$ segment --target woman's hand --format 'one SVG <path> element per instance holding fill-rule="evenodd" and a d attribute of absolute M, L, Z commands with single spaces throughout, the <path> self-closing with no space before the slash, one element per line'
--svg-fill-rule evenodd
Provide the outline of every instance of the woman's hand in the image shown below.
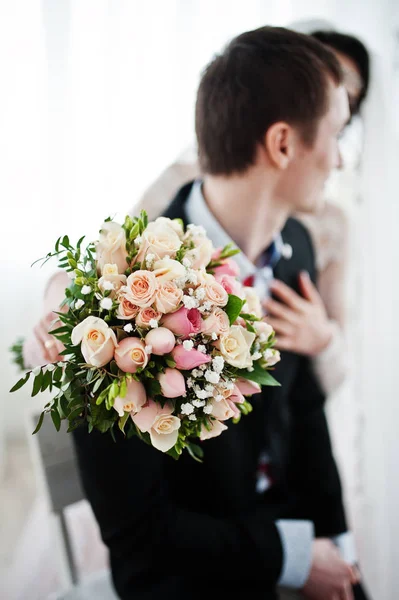
<path fill-rule="evenodd" d="M 273 280 L 270 287 L 276 299 L 269 298 L 264 301 L 263 305 L 267 313 L 266 320 L 274 329 L 276 333 L 276 348 L 310 356 L 316 356 L 327 347 L 333 337 L 333 326 L 329 319 L 320 295 L 306 272 L 301 272 L 299 279 L 299 284 L 302 297 L 284 283 L 278 280 Z"/>

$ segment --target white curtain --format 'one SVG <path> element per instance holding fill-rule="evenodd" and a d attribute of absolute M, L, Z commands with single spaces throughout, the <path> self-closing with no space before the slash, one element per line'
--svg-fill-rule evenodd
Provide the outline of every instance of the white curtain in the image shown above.
<path fill-rule="evenodd" d="M 9 435 L 21 435 L 24 415 L 32 405 L 41 406 L 43 398 L 30 399 L 24 390 L 10 397 L 7 393 L 18 375 L 9 362 L 8 348 L 17 335 L 27 335 L 40 313 L 40 300 L 45 281 L 52 269 L 30 268 L 31 262 L 46 253 L 60 234 L 68 233 L 74 240 L 84 234 L 94 237 L 104 216 L 127 212 L 159 171 L 193 140 L 193 116 L 195 93 L 201 71 L 214 52 L 238 32 L 265 24 L 288 24 L 298 19 L 317 18 L 332 20 L 336 26 L 360 35 L 376 56 L 383 97 L 383 116 L 376 111 L 368 120 L 369 127 L 383 136 L 384 159 L 371 142 L 367 147 L 364 200 L 358 212 L 359 239 L 363 250 L 358 267 L 362 289 L 358 335 L 360 351 L 356 361 L 355 394 L 362 420 L 358 424 L 359 470 L 359 503 L 356 507 L 355 524 L 359 531 L 362 563 L 376 600 L 393 600 L 397 584 L 398 532 L 393 528 L 399 496 L 395 463 L 398 453 L 396 429 L 398 410 L 394 377 L 396 341 L 399 329 L 394 317 L 394 298 L 398 299 L 397 280 L 391 279 L 397 263 L 393 240 L 398 219 L 395 187 L 386 175 L 388 162 L 394 158 L 394 140 L 385 134 L 392 129 L 389 87 L 393 71 L 393 36 L 395 20 L 399 27 L 399 14 L 390 0 L 320 0 L 316 12 L 312 0 L 87 0 L 0 0 L 0 59 L 2 90 L 0 97 L 0 153 L 2 168 L 0 183 L 3 212 L 0 261 L 2 288 L 2 335 L 0 358 L 2 366 L 0 410 L 0 466 L 3 453 L 1 427 Z"/>

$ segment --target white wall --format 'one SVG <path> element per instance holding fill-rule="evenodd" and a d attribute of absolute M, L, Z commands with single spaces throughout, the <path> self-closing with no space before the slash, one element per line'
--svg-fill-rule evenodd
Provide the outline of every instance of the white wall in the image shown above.
<path fill-rule="evenodd" d="M 0 186 L 3 214 L 0 261 L 2 288 L 1 302 L 0 463 L 3 452 L 3 435 L 21 435 L 21 423 L 28 409 L 43 404 L 44 398 L 30 399 L 24 390 L 10 397 L 7 393 L 18 375 L 9 362 L 8 348 L 18 334 L 27 334 L 40 314 L 40 300 L 45 280 L 52 269 L 29 268 L 32 261 L 47 252 L 60 234 L 67 233 L 76 239 L 86 231 L 94 237 L 103 217 L 128 210 L 145 187 L 193 138 L 193 104 L 200 71 L 212 55 L 231 37 L 244 30 L 265 24 L 287 24 L 301 18 L 326 18 L 338 26 L 361 36 L 382 62 L 385 86 L 390 83 L 393 26 L 399 27 L 399 14 L 393 0 L 321 0 L 316 4 L 310 0 L 190 0 L 56 0 L 15 0 L 0 3 L 0 75 L 3 89 L 0 98 L 0 158 L 2 167 Z M 359 430 L 362 455 L 362 489 L 359 497 L 357 526 L 362 536 L 361 554 L 375 599 L 393 600 L 398 582 L 395 508 L 399 501 L 396 462 L 398 454 L 396 427 L 398 412 L 394 357 L 397 353 L 398 323 L 393 321 L 393 298 L 399 299 L 397 280 L 391 281 L 397 259 L 393 255 L 396 188 L 378 194 L 378 184 L 374 181 L 375 195 L 368 197 L 362 222 L 365 250 L 361 271 L 367 275 L 361 312 L 365 328 L 358 360 L 358 392 L 362 401 L 364 420 Z"/>

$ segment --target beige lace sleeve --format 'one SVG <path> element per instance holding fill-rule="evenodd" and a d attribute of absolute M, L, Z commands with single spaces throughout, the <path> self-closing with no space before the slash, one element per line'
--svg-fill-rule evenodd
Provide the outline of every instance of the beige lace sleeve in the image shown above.
<path fill-rule="evenodd" d="M 200 172 L 199 167 L 192 149 L 188 149 L 185 153 L 163 171 L 151 185 L 147 189 L 132 210 L 131 213 L 137 214 L 141 210 L 146 210 L 149 220 L 151 220 L 159 216 L 169 204 L 180 187 L 199 176 Z"/>
<path fill-rule="evenodd" d="M 322 210 L 317 214 L 298 217 L 308 229 L 312 237 L 314 245 L 318 272 L 318 289 L 327 311 L 328 316 L 333 326 L 333 337 L 328 347 L 313 359 L 313 366 L 316 374 L 326 394 L 330 395 L 343 383 L 348 374 L 347 319 L 347 266 L 349 261 L 348 224 L 346 215 L 340 207 L 330 203 L 326 203 Z"/>

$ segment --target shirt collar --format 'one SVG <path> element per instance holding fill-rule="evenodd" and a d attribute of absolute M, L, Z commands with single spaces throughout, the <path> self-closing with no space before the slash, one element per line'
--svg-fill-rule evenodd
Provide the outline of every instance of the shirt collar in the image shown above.
<path fill-rule="evenodd" d="M 196 180 L 193 185 L 186 204 L 186 211 L 188 222 L 198 225 L 202 225 L 206 231 L 208 237 L 216 248 L 223 247 L 229 243 L 237 247 L 237 246 L 220 224 L 214 216 L 207 205 L 202 192 L 202 180 Z M 282 254 L 282 250 L 284 245 L 280 232 L 275 238 L 261 262 L 262 264 L 258 266 L 254 265 L 242 251 L 234 256 L 234 261 L 238 264 L 240 271 L 240 278 L 243 280 L 255 274 L 266 266 L 272 268 L 276 265 Z"/>

